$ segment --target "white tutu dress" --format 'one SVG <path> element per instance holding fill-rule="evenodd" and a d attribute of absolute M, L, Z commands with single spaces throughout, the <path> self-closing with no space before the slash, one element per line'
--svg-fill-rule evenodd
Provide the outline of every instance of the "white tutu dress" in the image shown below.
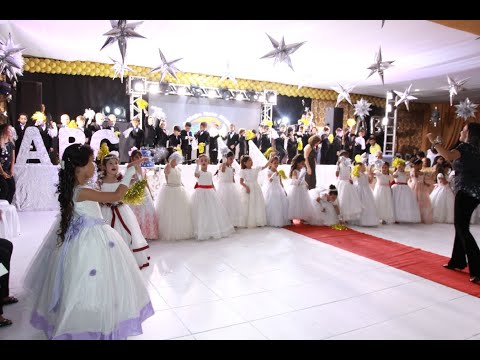
<path fill-rule="evenodd" d="M 379 225 L 379 218 L 377 214 L 377 210 L 375 204 L 375 199 L 368 180 L 368 175 L 359 172 L 358 177 L 355 177 L 354 184 L 360 199 L 360 203 L 350 205 L 361 209 L 361 214 L 359 219 L 353 222 L 356 224 L 361 226 L 370 227 Z"/>
<path fill-rule="evenodd" d="M 64 241 L 61 246 L 57 245 L 57 233 L 60 222 L 60 216 L 55 221 L 28 269 L 24 280 L 24 286 L 29 293 L 28 298 L 34 303 L 30 322 L 36 328 L 43 330 L 49 339 L 66 340 L 122 340 L 142 333 L 141 323 L 154 314 L 151 302 L 141 273 L 131 251 L 117 231 L 104 222 L 98 202 L 89 201 L 75 202 L 78 191 L 81 187 L 77 187 L 74 193 L 74 212 Z"/>
<path fill-rule="evenodd" d="M 333 202 L 329 202 L 327 199 L 329 190 L 323 190 L 317 188 L 309 190 L 309 193 L 314 211 L 313 215 L 310 220 L 310 224 L 314 225 L 323 226 L 331 226 L 339 223 L 338 215 L 335 209 L 335 205 L 338 206 L 338 198 Z M 320 197 L 320 201 L 316 200 Z"/>
<path fill-rule="evenodd" d="M 288 217 L 289 202 L 285 190 L 281 184 L 278 172 L 275 173 L 268 169 L 267 176 L 262 187 L 262 191 L 265 199 L 266 212 L 267 226 L 278 227 L 282 227 L 288 225 L 291 223 Z M 267 178 L 271 176 L 271 180 Z"/>
<path fill-rule="evenodd" d="M 133 253 L 134 256 L 140 269 L 149 266 L 149 246 L 143 235 L 135 215 L 129 206 L 121 203 L 116 203 L 114 204 L 100 204 L 103 217 L 107 223 L 111 225 L 122 237 Z M 101 191 L 110 192 L 114 192 L 120 184 L 119 182 L 115 183 L 102 183 L 100 189 Z"/>
<path fill-rule="evenodd" d="M 204 172 L 200 170 L 200 174 L 191 199 L 191 209 L 194 237 L 198 240 L 206 240 L 210 238 L 217 239 L 228 236 L 234 232 L 233 225 L 227 212 L 220 200 L 213 186 L 212 175 L 209 171 Z"/>
<path fill-rule="evenodd" d="M 258 176 L 263 167 L 257 167 L 250 169 L 244 169 L 240 170 L 239 177 L 244 179 L 245 184 L 250 188 L 250 193 L 247 193 L 244 187 L 241 188 L 240 193 L 241 204 L 240 219 L 239 223 L 241 227 L 245 227 L 249 228 L 261 226 L 266 226 L 266 215 L 265 202 L 261 187 L 258 182 Z"/>
<path fill-rule="evenodd" d="M 377 180 L 374 190 L 373 195 L 374 193 L 375 204 L 379 218 L 389 224 L 395 223 L 395 218 L 393 202 L 393 198 L 392 191 L 390 185 L 390 175 L 386 175 L 381 173 L 381 171 L 376 171 L 375 176 Z"/>
<path fill-rule="evenodd" d="M 228 165 L 223 173 L 220 168 L 217 175 L 218 177 L 217 194 L 221 202 L 226 210 L 233 225 L 236 227 L 240 226 L 241 203 L 240 198 L 240 194 L 238 186 L 234 181 L 234 169 Z"/>
<path fill-rule="evenodd" d="M 338 167 L 339 175 L 337 184 L 339 209 L 341 218 L 344 221 L 354 221 L 359 219 L 362 211 L 362 207 L 359 207 L 360 201 L 359 195 L 354 186 L 350 183 L 351 175 L 351 165 L 350 159 L 341 158 Z"/>
<path fill-rule="evenodd" d="M 393 200 L 395 219 L 396 222 L 403 223 L 420 223 L 421 219 L 420 212 L 416 196 L 407 183 L 407 173 L 397 171 L 394 173 L 398 176 L 395 179 L 395 183 L 392 187 Z"/>
<path fill-rule="evenodd" d="M 288 208 L 288 218 L 291 220 L 295 219 L 302 220 L 309 222 L 314 212 L 311 202 L 308 190 L 308 185 L 305 180 L 306 173 L 306 169 L 304 167 L 301 171 L 295 170 L 294 171 L 296 174 L 296 178 L 291 180 L 290 185 L 287 191 L 289 207 Z"/>
<path fill-rule="evenodd" d="M 193 237 L 193 228 L 191 216 L 191 204 L 189 196 L 182 183 L 181 178 L 181 169 L 177 166 L 170 168 L 170 172 L 167 176 L 167 183 L 162 186 L 159 192 L 156 202 L 156 209 L 159 228 L 159 240 L 178 240 L 189 239 Z"/>
<path fill-rule="evenodd" d="M 152 197 L 148 188 L 145 188 L 145 196 L 143 204 L 139 205 L 129 205 L 135 215 L 143 235 L 147 239 L 151 240 L 158 239 L 159 235 L 158 230 L 158 223 L 155 211 L 155 209 Z M 137 180 L 139 181 L 144 179 L 143 174 L 137 174 Z"/>
<path fill-rule="evenodd" d="M 433 212 L 433 221 L 436 223 L 453 223 L 454 219 L 454 210 L 455 196 L 449 184 L 444 185 L 438 182 L 430 195 L 430 199 L 432 204 Z M 475 211 L 471 218 L 474 219 Z"/>

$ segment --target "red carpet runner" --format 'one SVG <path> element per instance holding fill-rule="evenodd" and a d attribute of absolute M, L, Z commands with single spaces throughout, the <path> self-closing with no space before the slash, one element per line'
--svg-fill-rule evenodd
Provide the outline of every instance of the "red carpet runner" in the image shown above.
<path fill-rule="evenodd" d="M 332 229 L 329 227 L 322 227 L 299 224 L 285 227 L 288 230 L 370 259 L 384 264 L 413 274 L 480 298 L 480 286 L 469 282 L 468 268 L 463 271 L 454 271 L 446 269 L 442 267 L 449 259 L 443 256 L 401 244 L 362 233 L 349 229 L 340 231 Z"/>

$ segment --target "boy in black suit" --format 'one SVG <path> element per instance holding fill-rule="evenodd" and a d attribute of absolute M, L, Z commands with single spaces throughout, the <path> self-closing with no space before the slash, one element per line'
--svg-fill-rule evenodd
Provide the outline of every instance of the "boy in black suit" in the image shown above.
<path fill-rule="evenodd" d="M 225 139 L 224 137 L 224 140 L 226 140 L 226 144 L 229 150 L 233 152 L 235 155 L 235 149 L 239 141 L 239 136 L 235 131 L 235 126 L 234 124 L 230 124 L 230 130 Z"/>
<path fill-rule="evenodd" d="M 155 129 L 155 146 L 163 147 L 166 148 L 167 146 L 167 142 L 169 138 L 166 128 L 166 121 L 162 119 L 163 120 L 160 120 L 159 124 Z M 180 132 L 180 128 L 178 131 Z M 169 145 L 172 146 L 174 145 Z"/>
<path fill-rule="evenodd" d="M 206 130 L 207 128 L 207 124 L 206 122 L 202 122 L 201 124 L 200 122 L 200 130 L 195 134 L 195 138 L 196 138 L 199 145 L 198 151 L 197 153 L 197 157 L 202 154 L 206 153 L 206 146 L 209 145 L 210 136 L 208 131 Z M 199 146 L 202 142 L 204 144 L 203 148 Z"/>
<path fill-rule="evenodd" d="M 26 128 L 29 127 L 27 114 L 23 113 L 20 113 L 17 122 L 17 124 L 15 124 L 15 130 L 17 135 L 17 139 L 15 142 L 15 154 L 18 155 L 19 151 L 24 135 Z"/>
<path fill-rule="evenodd" d="M 144 143 L 144 132 L 140 127 L 140 121 L 137 117 L 132 120 L 133 129 L 130 133 L 130 137 L 134 139 L 135 143 L 135 145 L 134 145 L 137 149 L 141 149 Z"/>
<path fill-rule="evenodd" d="M 190 122 L 186 122 L 183 129 L 180 134 L 181 138 L 181 146 L 182 154 L 184 157 L 184 164 L 190 165 L 192 163 L 191 156 L 192 151 L 192 147 L 191 143 L 194 138 L 191 129 L 191 124 Z"/>
<path fill-rule="evenodd" d="M 168 147 L 173 147 L 178 150 L 180 147 L 181 149 L 181 130 L 179 126 L 174 126 L 173 131 L 173 132 L 168 138 Z"/>

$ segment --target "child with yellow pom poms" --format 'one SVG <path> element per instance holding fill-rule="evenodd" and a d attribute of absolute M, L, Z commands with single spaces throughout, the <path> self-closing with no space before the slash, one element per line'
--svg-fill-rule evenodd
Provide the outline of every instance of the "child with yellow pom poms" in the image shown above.
<path fill-rule="evenodd" d="M 405 161 L 399 158 L 395 158 L 392 163 L 396 171 L 393 173 L 394 183 L 392 186 L 393 201 L 394 207 L 395 221 L 398 223 L 420 223 L 421 221 L 420 213 L 417 201 L 415 195 L 408 185 L 408 176 L 405 172 Z"/>
<path fill-rule="evenodd" d="M 366 167 L 363 161 L 365 159 L 360 157 L 353 167 L 352 174 L 355 188 L 359 197 L 359 203 L 354 203 L 349 206 L 360 207 L 362 210 L 360 217 L 355 223 L 361 226 L 378 226 L 380 221 L 377 214 L 373 193 L 370 187 L 370 184 L 374 178 L 370 174 L 366 175 Z"/>

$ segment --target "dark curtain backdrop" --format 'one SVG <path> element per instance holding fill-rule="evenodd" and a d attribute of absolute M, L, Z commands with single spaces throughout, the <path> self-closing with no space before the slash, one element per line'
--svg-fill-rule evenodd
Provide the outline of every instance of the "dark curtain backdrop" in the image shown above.
<path fill-rule="evenodd" d="M 126 78 L 122 84 L 119 78 L 115 79 L 104 77 L 35 73 L 25 72 L 20 81 L 34 81 L 42 83 L 43 102 L 46 108 L 46 113 L 50 113 L 53 119 L 58 123 L 60 122 L 60 116 L 65 113 L 69 115 L 71 119 L 75 119 L 76 116 L 84 114 L 86 108 L 90 108 L 97 112 L 101 112 L 103 107 L 107 105 L 110 106 L 112 112 L 115 107 L 123 107 L 128 121 L 129 119 L 129 97 L 126 93 Z M 9 107 L 22 113 L 22 109 L 16 109 L 16 105 Z M 16 114 L 12 114 L 13 120 L 17 118 Z M 29 118 L 33 114 L 28 114 Z"/>
<path fill-rule="evenodd" d="M 289 118 L 291 125 L 297 124 L 297 121 L 301 118 L 306 106 L 307 107 L 311 108 L 311 99 L 299 97 L 292 97 L 281 95 L 277 95 L 277 105 L 273 105 L 273 120 L 275 125 L 278 121 L 284 117 Z M 305 105 L 302 105 L 302 100 L 305 100 Z"/>

